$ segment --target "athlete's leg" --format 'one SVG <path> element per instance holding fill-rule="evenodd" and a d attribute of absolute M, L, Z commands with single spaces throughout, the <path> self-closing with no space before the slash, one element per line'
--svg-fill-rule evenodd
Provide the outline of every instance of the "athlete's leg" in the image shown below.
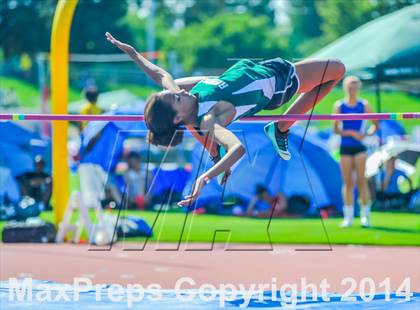
<path fill-rule="evenodd" d="M 353 196 L 354 188 L 353 176 L 354 162 L 353 156 L 341 155 L 340 160 L 341 173 L 342 173 L 343 186 L 342 191 L 344 204 L 343 209 L 344 220 L 342 224 L 343 228 L 349 226 L 353 223 L 354 213 L 354 200 Z"/>
<path fill-rule="evenodd" d="M 345 67 L 341 61 L 337 60 L 305 60 L 295 64 L 296 72 L 300 82 L 298 93 L 302 93 L 288 109 L 285 114 L 303 114 L 307 112 L 333 89 L 343 77 L 345 72 Z M 282 132 L 287 131 L 294 122 L 290 121 L 291 122 L 278 122 L 277 125 Z"/>
<path fill-rule="evenodd" d="M 356 179 L 356 183 L 358 188 L 359 194 L 359 198 L 362 205 L 364 205 L 370 203 L 370 194 L 367 181 L 365 176 L 366 158 L 366 154 L 367 153 L 363 152 L 358 154 L 354 157 L 355 161 Z"/>
<path fill-rule="evenodd" d="M 356 177 L 356 181 L 359 194 L 360 206 L 360 219 L 362 226 L 367 227 L 370 225 L 370 207 L 371 201 L 369 189 L 365 174 L 366 158 L 366 154 L 367 153 L 363 152 L 358 154 L 354 157 L 355 163 Z"/>
<path fill-rule="evenodd" d="M 343 199 L 344 205 L 349 205 L 354 206 L 353 190 L 354 192 L 353 169 L 354 161 L 352 156 L 341 155 L 340 160 L 340 166 L 342 175 L 343 185 Z"/>

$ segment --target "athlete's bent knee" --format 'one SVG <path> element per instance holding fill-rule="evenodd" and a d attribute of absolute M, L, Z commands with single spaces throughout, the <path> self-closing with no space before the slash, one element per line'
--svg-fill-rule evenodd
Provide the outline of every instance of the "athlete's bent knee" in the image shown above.
<path fill-rule="evenodd" d="M 330 59 L 329 62 L 329 64 L 333 70 L 334 74 L 335 72 L 336 79 L 341 79 L 345 75 L 346 69 L 344 64 L 341 60 L 337 59 Z"/>

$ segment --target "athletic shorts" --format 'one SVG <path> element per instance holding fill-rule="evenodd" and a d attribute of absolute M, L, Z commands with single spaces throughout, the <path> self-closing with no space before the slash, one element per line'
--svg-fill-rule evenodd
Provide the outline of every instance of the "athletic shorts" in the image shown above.
<path fill-rule="evenodd" d="M 359 145 L 361 146 L 340 146 L 340 155 L 351 156 L 355 156 L 361 153 L 366 152 L 366 147 L 363 145 Z"/>
<path fill-rule="evenodd" d="M 273 69 L 276 75 L 276 92 L 268 104 L 264 109 L 267 110 L 272 110 L 277 108 L 288 102 L 296 93 L 299 88 L 299 80 L 296 71 L 295 65 L 288 61 L 281 58 L 275 58 L 261 62 L 259 63 L 272 69 Z"/>

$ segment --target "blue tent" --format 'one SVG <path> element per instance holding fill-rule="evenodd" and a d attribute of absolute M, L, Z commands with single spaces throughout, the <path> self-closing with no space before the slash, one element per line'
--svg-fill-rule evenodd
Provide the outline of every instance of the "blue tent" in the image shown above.
<path fill-rule="evenodd" d="M 121 122 L 114 121 L 110 122 L 91 122 L 87 125 L 82 134 L 81 163 L 92 163 L 100 165 L 105 171 L 113 171 L 121 156 L 123 149 L 124 140 L 130 137 L 135 137 L 142 138 L 146 137 L 148 129 L 143 121 L 135 122 Z M 143 110 L 140 106 L 139 108 L 122 109 L 106 114 L 123 115 L 141 115 Z M 97 140 L 94 143 L 94 147 L 87 151 L 85 150 L 93 138 Z M 185 137 L 191 136 L 187 131 Z"/>
<path fill-rule="evenodd" d="M 148 130 L 144 122 L 120 122 L 90 122 L 83 131 L 82 140 L 80 163 L 92 163 L 101 166 L 104 171 L 113 172 L 122 155 L 124 142 L 128 138 L 145 138 Z M 159 167 L 153 170 L 155 180 L 152 185 L 154 194 L 159 195 L 171 188 L 176 192 L 182 192 L 188 177 L 188 173 L 183 168 L 169 169 L 160 169 Z M 140 108 L 122 109 L 108 113 L 118 115 L 141 115 L 143 110 Z M 192 136 L 186 132 L 185 137 Z"/>
<path fill-rule="evenodd" d="M 47 166 L 47 170 L 50 171 L 51 165 L 51 154 L 50 141 L 41 138 L 37 133 L 29 131 L 28 129 L 24 128 L 13 122 L 0 122 L 0 166 L 4 166 L 11 170 L 13 176 L 17 176 L 26 172 L 34 170 L 33 162 L 36 155 L 40 155 L 45 159 Z"/>
<path fill-rule="evenodd" d="M 4 201 L 5 197 L 7 197 L 10 201 L 15 203 L 19 201 L 20 197 L 19 188 L 17 182 L 13 177 L 11 173 L 10 169 L 0 166 L 0 205 L 5 202 Z"/>
<path fill-rule="evenodd" d="M 392 120 L 384 120 L 379 122 L 379 129 L 376 134 L 380 139 L 382 143 L 386 143 L 386 141 L 390 138 L 395 137 L 400 138 L 406 135 L 406 132 L 404 128 L 398 121 Z"/>
<path fill-rule="evenodd" d="M 106 171 L 113 171 L 121 156 L 123 149 L 124 140 L 129 137 L 145 137 L 147 130 L 147 128 L 143 122 L 90 122 L 83 132 L 80 163 L 93 163 L 99 165 Z M 88 147 L 92 142 L 92 147 Z"/>
<path fill-rule="evenodd" d="M 228 128 L 234 131 L 246 148 L 247 153 L 236 166 L 225 188 L 224 196 L 237 195 L 249 200 L 254 194 L 256 185 L 260 183 L 265 184 L 272 193 L 281 192 L 287 196 L 296 195 L 303 195 L 308 197 L 312 204 L 312 210 L 319 206 L 333 205 L 340 209 L 342 205 L 341 188 L 342 184 L 340 171 L 338 163 L 332 158 L 321 139 L 313 134 L 307 134 L 303 143 L 301 155 L 299 151 L 300 145 L 304 136 L 304 128 L 296 126 L 292 127 L 289 141 L 292 157 L 290 161 L 280 160 L 271 143 L 265 136 L 263 132 L 264 124 L 256 122 L 252 123 L 234 123 Z M 184 195 L 189 194 L 198 169 L 200 174 L 211 167 L 212 163 L 205 152 L 199 168 L 203 148 L 197 144 L 193 153 L 193 167 L 190 179 L 184 191 Z M 204 187 L 199 199 L 206 200 L 213 198 L 220 200 L 223 188 L 213 179 L 208 185 Z"/>

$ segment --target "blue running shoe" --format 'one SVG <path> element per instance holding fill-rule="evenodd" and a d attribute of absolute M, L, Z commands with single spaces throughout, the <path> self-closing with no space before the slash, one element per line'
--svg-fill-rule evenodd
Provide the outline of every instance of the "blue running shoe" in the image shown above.
<path fill-rule="evenodd" d="M 282 159 L 286 160 L 290 160 L 291 156 L 291 155 L 288 149 L 288 135 L 289 131 L 284 132 L 284 133 L 280 131 L 277 127 L 277 125 L 275 122 L 271 122 L 264 126 L 264 131 L 266 135 L 273 144 L 274 147 L 277 152 Z"/>

